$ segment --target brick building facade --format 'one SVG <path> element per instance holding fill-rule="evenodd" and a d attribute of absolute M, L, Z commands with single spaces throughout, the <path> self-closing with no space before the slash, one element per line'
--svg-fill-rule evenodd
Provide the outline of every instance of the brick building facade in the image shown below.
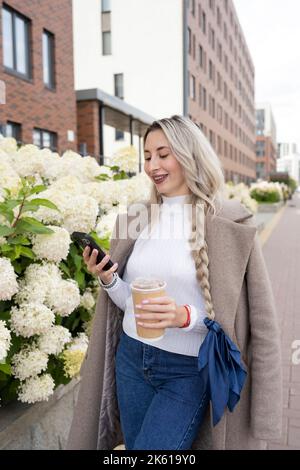
<path fill-rule="evenodd" d="M 254 66 L 232 0 L 189 0 L 187 13 L 188 85 L 188 114 L 199 125 L 221 159 L 226 180 L 249 183 L 256 179 L 255 132 L 254 73 Z"/>
<path fill-rule="evenodd" d="M 68 149 L 76 150 L 77 146 L 76 113 L 76 100 L 74 86 L 73 51 L 72 0 L 8 0 L 4 2 L 0 0 L 0 79 L 5 83 L 6 93 L 6 103 L 0 105 L 0 125 L 2 134 L 16 137 L 18 141 L 25 143 L 34 143 L 42 147 L 50 147 L 60 153 Z"/>

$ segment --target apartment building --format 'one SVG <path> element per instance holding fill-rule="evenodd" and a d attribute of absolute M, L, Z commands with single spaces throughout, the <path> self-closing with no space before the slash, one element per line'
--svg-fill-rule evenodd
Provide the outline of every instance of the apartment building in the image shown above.
<path fill-rule="evenodd" d="M 75 75 L 75 88 L 81 101 L 83 96 L 92 96 L 92 89 L 107 94 L 117 102 L 122 101 L 144 113 L 149 117 L 160 118 L 177 114 L 188 115 L 200 126 L 221 159 L 226 180 L 250 182 L 256 179 L 254 83 L 254 66 L 232 0 L 89 0 L 88 6 L 81 0 L 73 0 Z M 102 150 L 107 158 L 119 147 L 130 143 L 141 146 L 140 138 L 132 136 L 125 124 L 120 128 L 106 123 L 104 113 L 99 113 L 97 106 L 94 111 L 95 121 L 89 116 L 89 131 L 79 133 L 82 145 L 89 141 L 92 129 L 98 129 L 100 121 L 104 122 Z M 79 126 L 86 114 L 80 110 Z M 84 105 L 87 109 L 93 100 L 89 99 Z"/>
<path fill-rule="evenodd" d="M 76 131 L 76 102 L 74 86 L 73 44 L 72 23 L 72 0 L 45 0 L 41 1 L 25 0 L 0 0 L 0 79 L 4 89 L 1 100 L 5 103 L 0 105 L 0 131 L 2 135 L 15 137 L 19 143 L 34 144 L 42 148 L 50 148 L 61 153 L 68 149 L 77 150 Z"/>
<path fill-rule="evenodd" d="M 277 145 L 277 158 L 282 158 L 289 155 L 298 153 L 297 146 L 298 145 L 294 142 L 279 142 Z"/>
<path fill-rule="evenodd" d="M 271 173 L 276 171 L 277 148 L 276 135 L 276 126 L 271 106 L 269 103 L 261 103 L 256 105 L 256 170 L 257 178 L 268 180 Z"/>
<path fill-rule="evenodd" d="M 238 19 L 234 4 L 231 0 L 189 0 L 189 6 L 187 18 L 188 77 L 187 81 L 189 101 L 186 111 L 194 121 L 198 123 L 221 159 L 223 164 L 226 180 L 237 182 L 243 181 L 248 183 L 255 179 L 255 121 L 254 98 L 254 67 L 241 26 Z"/>

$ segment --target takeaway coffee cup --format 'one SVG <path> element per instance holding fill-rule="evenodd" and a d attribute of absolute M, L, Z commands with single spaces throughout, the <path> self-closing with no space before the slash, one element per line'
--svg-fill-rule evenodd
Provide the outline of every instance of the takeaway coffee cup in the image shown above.
<path fill-rule="evenodd" d="M 141 313 L 145 313 L 146 311 L 135 307 L 136 304 L 141 304 L 142 300 L 150 298 L 154 298 L 166 295 L 166 282 L 162 280 L 154 278 L 150 278 L 138 277 L 130 284 L 131 288 L 134 311 L 135 314 Z M 136 323 L 141 320 L 135 317 L 137 333 L 141 338 L 150 339 L 155 341 L 160 339 L 164 336 L 165 328 L 159 329 L 144 328 Z M 156 322 L 156 320 L 143 320 L 143 322 L 151 324 Z"/>

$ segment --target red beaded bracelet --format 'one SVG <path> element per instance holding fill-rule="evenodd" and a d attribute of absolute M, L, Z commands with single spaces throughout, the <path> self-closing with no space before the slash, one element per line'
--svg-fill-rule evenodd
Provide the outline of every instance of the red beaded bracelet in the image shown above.
<path fill-rule="evenodd" d="M 185 308 L 187 313 L 187 317 L 186 321 L 183 326 L 179 327 L 181 328 L 185 328 L 189 326 L 191 321 L 191 310 L 189 305 L 184 305 L 184 309 Z"/>

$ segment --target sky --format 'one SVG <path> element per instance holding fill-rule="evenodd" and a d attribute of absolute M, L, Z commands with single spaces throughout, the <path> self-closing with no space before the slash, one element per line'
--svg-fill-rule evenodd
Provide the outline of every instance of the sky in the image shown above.
<path fill-rule="evenodd" d="M 298 146 L 298 152 L 300 152 L 300 0 L 233 0 L 237 13 L 255 68 L 255 102 L 269 102 L 272 107 L 277 129 L 277 142 L 296 142 Z"/>

